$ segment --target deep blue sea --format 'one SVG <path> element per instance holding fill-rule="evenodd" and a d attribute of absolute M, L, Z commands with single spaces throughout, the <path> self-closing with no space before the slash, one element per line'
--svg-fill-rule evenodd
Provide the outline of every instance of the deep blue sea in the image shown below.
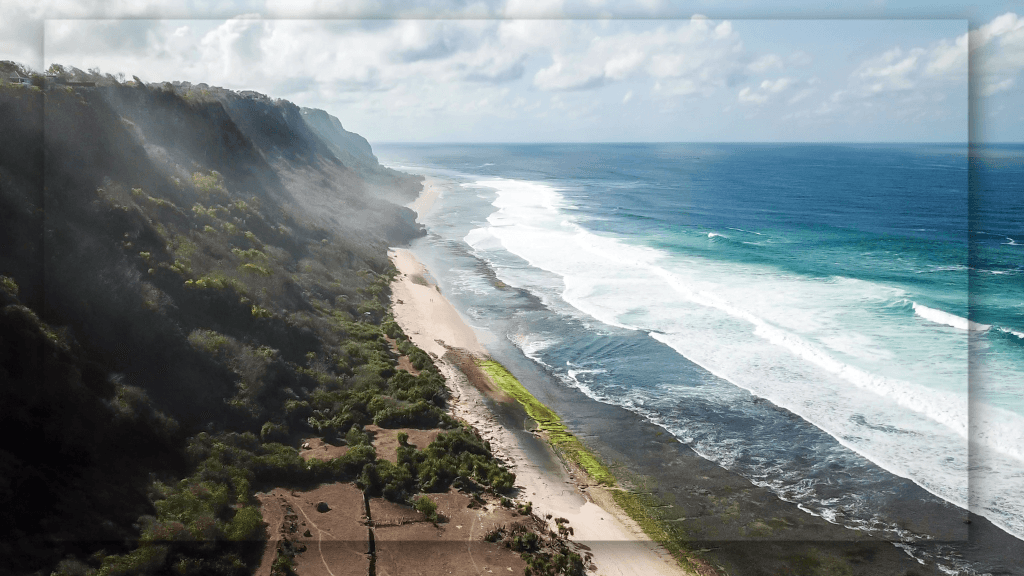
<path fill-rule="evenodd" d="M 886 514 L 908 479 L 938 498 L 980 514 L 1018 538 L 1024 538 L 1024 146 L 1008 145 L 969 150 L 966 145 L 670 144 L 423 145 L 376 145 L 380 161 L 396 169 L 443 178 L 441 197 L 421 220 L 428 229 L 423 258 L 445 291 L 473 326 L 510 342 L 560 380 L 599 401 L 623 406 L 657 423 L 703 455 L 819 515 L 851 527 L 899 533 L 898 519 Z M 748 400 L 753 396 L 786 409 L 798 419 Z"/>

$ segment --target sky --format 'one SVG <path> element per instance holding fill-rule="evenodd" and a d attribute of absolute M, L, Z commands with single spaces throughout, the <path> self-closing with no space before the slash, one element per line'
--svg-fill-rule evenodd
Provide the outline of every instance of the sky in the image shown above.
<path fill-rule="evenodd" d="M 340 2 L 326 8 L 319 0 L 235 0 L 211 9 L 191 0 L 44 2 L 5 0 L 0 9 L 0 59 L 12 59 L 41 70 L 53 62 L 156 82 L 179 80 L 255 91 L 326 111 L 372 142 L 758 141 L 875 142 L 995 142 L 1024 140 L 1024 0 L 974 3 L 853 0 L 835 8 L 794 0 L 771 3 L 713 0 L 691 2 L 575 0 L 430 1 L 411 8 L 409 2 Z"/>

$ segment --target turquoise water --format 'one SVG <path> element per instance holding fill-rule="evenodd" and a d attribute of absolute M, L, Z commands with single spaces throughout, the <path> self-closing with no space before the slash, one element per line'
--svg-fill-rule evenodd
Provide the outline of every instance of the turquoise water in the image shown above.
<path fill-rule="evenodd" d="M 474 323 L 502 334 L 562 381 L 596 399 L 629 408 L 661 425 L 704 455 L 820 515 L 863 529 L 898 529 L 885 512 L 907 479 L 948 503 L 969 508 L 1019 538 L 1024 536 L 1024 203 L 1023 146 L 1003 146 L 973 152 L 959 145 L 606 144 L 602 145 L 378 145 L 381 161 L 399 169 L 444 177 L 451 181 L 426 222 L 433 245 L 449 254 L 442 282 Z M 796 423 L 747 398 L 765 400 L 799 417 Z"/>

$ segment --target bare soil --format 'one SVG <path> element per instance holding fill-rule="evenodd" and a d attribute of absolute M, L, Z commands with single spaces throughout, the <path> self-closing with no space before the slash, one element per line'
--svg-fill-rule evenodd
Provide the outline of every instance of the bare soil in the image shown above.
<path fill-rule="evenodd" d="M 302 576 L 366 576 L 369 572 L 369 533 L 362 493 L 353 483 L 326 484 L 309 491 L 294 491 L 280 488 L 258 495 L 264 520 L 269 524 L 269 541 L 256 576 L 269 576 L 271 564 L 283 544 L 300 552 L 295 557 L 295 571 Z M 317 512 L 317 505 L 324 501 L 329 507 L 328 512 Z"/>
<path fill-rule="evenodd" d="M 378 457 L 397 464 L 397 449 L 399 445 L 397 436 L 400 431 L 409 434 L 408 444 L 421 450 L 425 448 L 443 431 L 439 429 L 428 429 L 424 430 L 408 428 L 385 429 L 372 424 L 364 427 L 363 431 L 369 433 L 371 437 L 371 442 L 377 452 Z"/>
<path fill-rule="evenodd" d="M 322 438 L 316 437 L 304 439 L 299 452 L 300 457 L 304 460 L 308 461 L 309 459 L 330 460 L 344 455 L 348 450 L 348 446 L 344 445 L 336 445 L 325 442 Z M 308 445 L 308 449 L 304 447 Z"/>
<path fill-rule="evenodd" d="M 374 529 L 377 555 L 376 576 L 427 575 L 450 574 L 460 576 L 475 576 L 481 574 L 523 574 L 526 566 L 519 553 L 482 539 L 488 532 L 502 525 L 528 518 L 516 515 L 492 502 L 488 505 L 470 504 L 474 501 L 467 495 L 456 492 L 428 495 L 438 504 L 439 522 L 435 526 L 413 509 L 377 499 L 371 500 L 371 510 L 375 523 L 382 522 Z M 396 519 L 415 515 L 422 520 L 400 525 L 386 525 L 390 519 L 393 524 Z"/>

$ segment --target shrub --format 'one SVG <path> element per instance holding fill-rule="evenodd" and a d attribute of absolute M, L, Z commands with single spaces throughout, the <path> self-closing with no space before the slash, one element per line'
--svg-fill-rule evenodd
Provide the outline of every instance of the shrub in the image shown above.
<path fill-rule="evenodd" d="M 294 567 L 294 562 L 291 556 L 283 554 L 279 554 L 272 563 L 271 570 L 272 575 L 277 576 L 291 576 L 295 574 Z"/>
<path fill-rule="evenodd" d="M 414 505 L 415 509 L 423 514 L 430 521 L 436 523 L 438 519 L 437 514 L 437 504 L 432 499 L 425 495 L 421 495 L 415 500 Z"/>
<path fill-rule="evenodd" d="M 6 292 L 13 297 L 17 297 L 19 291 L 19 287 L 15 280 L 7 276 L 0 275 L 0 289 L 2 289 Z"/>
<path fill-rule="evenodd" d="M 168 550 L 167 546 L 157 545 L 144 545 L 129 553 L 124 555 L 107 556 L 104 560 L 96 576 L 123 576 L 143 574 L 156 571 L 163 567 L 166 561 Z"/>
<path fill-rule="evenodd" d="M 288 434 L 288 426 L 268 421 L 262 426 L 260 436 L 263 441 L 277 441 L 286 439 Z"/>
<path fill-rule="evenodd" d="M 235 542 L 262 540 L 264 536 L 263 532 L 264 528 L 263 520 L 259 508 L 254 506 L 247 506 L 238 510 L 232 519 L 228 524 L 225 531 L 228 539 Z"/>
<path fill-rule="evenodd" d="M 270 565 L 270 574 L 274 576 L 292 576 L 295 572 L 295 563 L 288 554 L 279 554 L 278 558 L 273 559 L 273 564 Z"/>
<path fill-rule="evenodd" d="M 239 271 L 264 276 L 272 276 L 273 272 L 266 267 L 260 266 L 250 262 L 251 263 L 246 263 L 239 267 Z"/>
<path fill-rule="evenodd" d="M 517 533 L 511 538 L 510 546 L 513 551 L 519 552 L 523 552 L 535 550 L 538 546 L 539 536 L 535 533 L 531 531 Z"/>
<path fill-rule="evenodd" d="M 397 340 L 406 338 L 406 336 L 401 328 L 393 319 L 390 315 L 381 323 L 381 331 L 389 337 Z"/>
<path fill-rule="evenodd" d="M 199 172 L 193 173 L 191 178 L 193 185 L 200 194 L 207 200 L 225 200 L 229 197 L 224 184 L 223 176 L 217 171 L 212 171 L 207 174 Z"/>
<path fill-rule="evenodd" d="M 352 426 L 347 433 L 345 437 L 346 443 L 350 446 L 354 446 L 362 444 L 369 445 L 370 443 L 370 437 L 360 427 Z"/>
<path fill-rule="evenodd" d="M 209 330 L 198 329 L 192 331 L 187 338 L 190 344 L 195 348 L 206 352 L 209 354 L 215 354 L 225 348 L 229 342 L 228 337 L 215 331 Z"/>
<path fill-rule="evenodd" d="M 408 356 L 411 363 L 416 370 L 422 370 L 428 366 L 432 367 L 434 366 L 433 361 L 428 354 L 419 348 L 415 348 Z"/>
<path fill-rule="evenodd" d="M 408 465 L 397 464 L 397 465 L 385 460 L 378 460 L 377 471 L 382 487 L 381 492 L 384 497 L 389 500 L 398 502 L 406 499 L 408 492 L 412 491 L 415 487 L 416 483 L 412 473 Z"/>

